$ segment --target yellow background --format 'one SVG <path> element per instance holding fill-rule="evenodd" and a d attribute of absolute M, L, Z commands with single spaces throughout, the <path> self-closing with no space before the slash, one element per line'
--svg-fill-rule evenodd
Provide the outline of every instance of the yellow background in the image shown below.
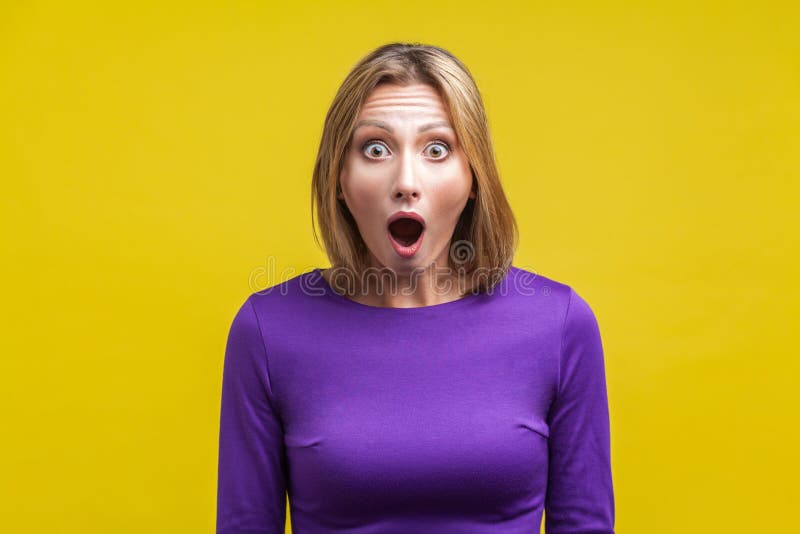
<path fill-rule="evenodd" d="M 445 46 L 469 65 L 485 98 L 502 177 L 522 231 L 516 265 L 572 285 L 592 306 L 600 323 L 606 351 L 618 533 L 786 532 L 795 522 L 798 493 L 798 197 L 800 129 L 800 14 L 794 2 L 541 2 L 472 7 L 460 1 L 267 4 L 263 2 L 19 2 L 4 5 L 0 26 L 0 159 L 3 250 L 1 513 L 4 533 L 197 533 L 214 531 L 219 403 L 224 342 L 234 313 L 250 292 L 328 262 L 310 234 L 310 175 L 327 106 L 350 67 L 373 47 L 396 39 Z"/>

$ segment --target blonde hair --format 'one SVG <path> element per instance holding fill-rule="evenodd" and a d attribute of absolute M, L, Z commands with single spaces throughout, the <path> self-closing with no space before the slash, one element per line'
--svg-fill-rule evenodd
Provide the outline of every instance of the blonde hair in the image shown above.
<path fill-rule="evenodd" d="M 493 149 L 485 110 L 480 93 L 467 67 L 449 52 L 439 47 L 414 43 L 390 43 L 377 48 L 359 61 L 351 70 L 341 85 L 327 113 L 312 178 L 312 226 L 316 243 L 320 245 L 313 218 L 316 213 L 325 250 L 335 270 L 343 269 L 351 273 L 364 273 L 369 267 L 369 254 L 352 215 L 344 202 L 337 198 L 340 174 L 358 115 L 366 98 L 378 84 L 391 83 L 402 85 L 421 83 L 430 85 L 438 91 L 447 106 L 459 142 L 470 163 L 476 199 L 469 199 L 456 225 L 451 242 L 450 256 L 458 263 L 460 271 L 474 278 L 470 288 L 473 293 L 489 290 L 507 274 L 519 241 L 517 224 L 501 184 Z"/>

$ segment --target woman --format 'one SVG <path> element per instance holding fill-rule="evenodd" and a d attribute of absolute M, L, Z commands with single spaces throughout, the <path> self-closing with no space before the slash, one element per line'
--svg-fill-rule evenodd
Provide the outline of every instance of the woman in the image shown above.
<path fill-rule="evenodd" d="M 217 533 L 284 533 L 287 491 L 294 534 L 337 532 L 386 533 L 537 533 L 544 515 L 546 533 L 614 533 L 614 503 L 610 459 L 609 419 L 603 353 L 598 325 L 588 304 L 569 286 L 511 265 L 517 239 L 516 224 L 500 183 L 481 97 L 465 65 L 440 47 L 394 43 L 378 48 L 359 62 L 344 81 L 327 114 L 313 179 L 312 213 L 315 207 L 331 270 L 316 269 L 249 296 L 233 320 L 226 347 L 221 409 Z"/>

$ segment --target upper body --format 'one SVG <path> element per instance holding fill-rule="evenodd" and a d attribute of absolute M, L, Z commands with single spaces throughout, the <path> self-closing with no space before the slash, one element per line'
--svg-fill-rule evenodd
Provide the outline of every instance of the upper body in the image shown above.
<path fill-rule="evenodd" d="M 226 348 L 221 410 L 217 529 L 219 534 L 277 534 L 284 531 L 286 493 L 291 503 L 292 530 L 297 534 L 336 532 L 381 533 L 529 533 L 538 531 L 544 513 L 547 534 L 612 534 L 615 523 L 610 461 L 609 423 L 603 355 L 598 325 L 588 304 L 569 286 L 512 266 L 518 228 L 500 179 L 480 92 L 466 66 L 448 51 L 431 45 L 393 43 L 378 48 L 355 65 L 339 88 L 326 117 L 312 179 L 312 201 L 332 271 L 314 270 L 249 296 L 233 319 Z"/>
<path fill-rule="evenodd" d="M 284 533 L 287 491 L 293 533 L 527 533 L 538 532 L 544 511 L 546 534 L 614 533 L 614 501 L 611 476 L 609 418 L 602 343 L 597 321 L 588 303 L 569 286 L 513 266 L 491 293 L 467 296 L 436 305 L 402 308 L 367 306 L 336 293 L 316 269 L 249 296 L 235 316 L 228 336 L 223 376 L 218 491 L 217 534 Z"/>

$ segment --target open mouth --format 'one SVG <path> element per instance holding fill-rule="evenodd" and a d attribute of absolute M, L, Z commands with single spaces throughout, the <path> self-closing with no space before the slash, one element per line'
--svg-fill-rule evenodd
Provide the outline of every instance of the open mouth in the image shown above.
<path fill-rule="evenodd" d="M 409 247 L 418 241 L 424 229 L 423 225 L 415 219 L 403 217 L 396 220 L 391 223 L 388 228 L 392 238 L 404 247 Z"/>

